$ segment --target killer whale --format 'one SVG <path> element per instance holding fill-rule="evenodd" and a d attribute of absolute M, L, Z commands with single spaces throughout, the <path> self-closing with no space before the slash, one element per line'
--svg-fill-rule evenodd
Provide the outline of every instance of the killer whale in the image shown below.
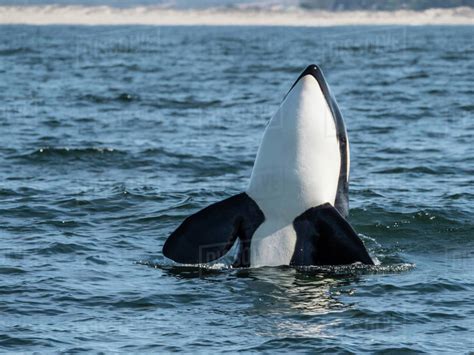
<path fill-rule="evenodd" d="M 255 161 L 249 184 L 246 191 L 211 205 L 185 219 L 181 224 L 168 238 L 163 247 L 163 255 L 179 263 L 192 264 L 208 263 L 221 258 L 238 242 L 238 248 L 233 267 L 249 267 L 291 265 L 297 266 L 314 265 L 338 265 L 355 263 L 374 264 L 362 242 L 346 219 L 348 215 L 349 155 L 349 143 L 342 115 L 320 68 L 311 64 L 300 75 L 285 96 L 278 110 L 267 125 Z"/>

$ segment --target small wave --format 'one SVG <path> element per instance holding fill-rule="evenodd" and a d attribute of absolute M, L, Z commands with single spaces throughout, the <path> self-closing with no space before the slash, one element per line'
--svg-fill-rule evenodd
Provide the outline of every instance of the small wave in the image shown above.
<path fill-rule="evenodd" d="M 76 253 L 81 253 L 86 251 L 90 251 L 91 249 L 82 245 L 74 243 L 66 243 L 54 242 L 56 243 L 51 243 L 48 247 L 42 248 L 37 250 L 37 253 L 43 255 L 63 254 Z"/>
<path fill-rule="evenodd" d="M 379 152 L 382 153 L 392 154 L 395 155 L 406 154 L 407 150 L 405 149 L 391 147 L 387 147 L 387 148 L 380 149 Z"/>
<path fill-rule="evenodd" d="M 470 200 L 474 200 L 474 194 L 466 192 L 462 192 L 464 193 L 457 193 L 449 194 L 449 193 L 444 195 L 443 197 L 446 199 L 451 200 L 459 200 L 463 199 Z"/>
<path fill-rule="evenodd" d="M 130 93 L 121 93 L 119 94 L 111 97 L 107 96 L 103 96 L 92 94 L 87 94 L 80 96 L 79 95 L 79 100 L 84 101 L 88 101 L 93 103 L 102 104 L 114 102 L 118 102 L 127 103 L 138 101 L 141 99 L 138 95 Z"/>
<path fill-rule="evenodd" d="M 406 173 L 423 174 L 435 175 L 440 174 L 440 171 L 427 167 L 421 166 L 417 166 L 419 167 L 413 167 L 409 168 L 401 167 L 392 168 L 376 171 L 376 173 L 383 174 L 402 174 Z"/>
<path fill-rule="evenodd" d="M 473 112 L 474 110 L 474 104 L 464 104 L 459 107 L 461 110 L 469 112 Z"/>
<path fill-rule="evenodd" d="M 16 191 L 9 189 L 0 188 L 0 196 L 4 198 L 7 197 L 12 197 L 20 195 L 21 194 Z"/>
<path fill-rule="evenodd" d="M 75 160 L 97 158 L 103 159 L 106 158 L 123 157 L 127 155 L 127 153 L 113 148 L 103 147 L 79 148 L 71 148 L 65 147 L 61 148 L 51 147 L 42 147 L 28 154 L 13 157 L 27 160 L 35 162 L 36 161 L 41 161 L 60 158 L 63 159 Z"/>
<path fill-rule="evenodd" d="M 80 226 L 84 226 L 88 224 L 81 221 L 67 220 L 58 220 L 48 219 L 37 223 L 39 225 L 44 225 L 57 227 L 62 229 L 69 228 L 76 228 Z"/>
<path fill-rule="evenodd" d="M 127 308 L 138 309 L 157 308 L 158 306 L 156 302 L 145 297 L 141 298 L 139 298 L 132 300 L 123 300 L 115 302 L 112 303 L 108 302 L 108 306 L 115 308 Z M 160 308 L 165 304 L 159 304 Z M 167 306 L 171 308 L 174 306 Z"/>
<path fill-rule="evenodd" d="M 218 106 L 223 102 L 220 100 L 208 100 L 210 101 L 203 100 L 199 100 L 193 97 L 190 97 L 180 100 L 164 98 L 160 99 L 153 103 L 150 103 L 149 106 L 161 109 L 163 108 L 182 109 L 194 109 L 201 108 L 199 109 Z"/>
<path fill-rule="evenodd" d="M 464 60 L 469 60 L 469 56 L 462 52 L 448 52 L 442 55 L 441 54 L 441 59 L 448 61 L 453 62 Z"/>
<path fill-rule="evenodd" d="M 100 257 L 99 257 L 90 256 L 85 259 L 95 264 L 102 265 L 107 265 L 108 263 L 104 260 L 100 259 Z"/>
<path fill-rule="evenodd" d="M 3 347 L 7 348 L 14 347 L 19 347 L 30 346 L 38 344 L 36 341 L 28 339 L 10 336 L 6 334 L 0 334 L 0 346 Z"/>
<path fill-rule="evenodd" d="M 12 56 L 22 54 L 26 54 L 34 52 L 32 49 L 25 47 L 19 47 L 17 48 L 12 48 L 4 49 L 0 49 L 0 56 Z"/>
<path fill-rule="evenodd" d="M 429 78 L 429 74 L 427 72 L 423 71 L 419 71 L 419 72 L 412 73 L 405 76 L 403 79 L 408 80 L 421 79 L 425 78 Z"/>
<path fill-rule="evenodd" d="M 10 275 L 14 274 L 19 275 L 17 274 L 22 274 L 26 273 L 26 271 L 20 268 L 12 267 L 0 267 L 0 275 Z"/>

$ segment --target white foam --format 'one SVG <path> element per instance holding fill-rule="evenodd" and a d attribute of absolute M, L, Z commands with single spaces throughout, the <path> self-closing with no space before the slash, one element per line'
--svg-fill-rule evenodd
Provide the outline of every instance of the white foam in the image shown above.
<path fill-rule="evenodd" d="M 314 10 L 310 11 L 295 7 L 252 7 L 192 9 L 176 9 L 159 7 L 143 6 L 128 8 L 119 8 L 107 6 L 73 6 L 44 5 L 40 6 L 0 6 L 0 24 L 18 24 L 41 25 L 59 24 L 68 25 L 130 25 L 134 24 L 147 25 L 232 25 L 291 26 L 326 26 L 349 25 L 462 25 L 474 25 L 474 9 L 466 7 L 447 9 L 432 9 L 420 12 L 407 10 L 393 11 L 350 11 L 340 12 L 318 11 Z"/>

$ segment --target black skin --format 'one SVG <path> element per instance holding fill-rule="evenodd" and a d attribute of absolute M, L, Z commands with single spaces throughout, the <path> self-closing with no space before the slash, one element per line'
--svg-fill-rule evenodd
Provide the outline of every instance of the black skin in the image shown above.
<path fill-rule="evenodd" d="M 328 203 L 319 206 L 309 209 L 294 220 L 293 225 L 297 235 L 297 240 L 293 256 L 290 265 L 296 266 L 317 265 L 343 265 L 358 262 L 370 265 L 374 265 L 363 243 L 354 230 L 350 225 L 334 207 Z"/>
<path fill-rule="evenodd" d="M 211 262 L 225 255 L 230 249 L 238 237 L 240 240 L 240 250 L 238 259 L 243 261 L 241 265 L 237 262 L 236 266 L 248 266 L 243 260 L 249 260 L 250 241 L 255 231 L 265 218 L 257 204 L 244 192 L 211 205 L 185 219 L 181 225 L 170 235 L 163 248 L 163 254 L 174 261 L 185 264 L 199 264 Z"/>

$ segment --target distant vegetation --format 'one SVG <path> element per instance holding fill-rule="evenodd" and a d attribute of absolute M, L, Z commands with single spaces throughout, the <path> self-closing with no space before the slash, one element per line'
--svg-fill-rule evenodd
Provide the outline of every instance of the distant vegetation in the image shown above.
<path fill-rule="evenodd" d="M 332 10 L 397 10 L 402 9 L 423 10 L 431 8 L 448 8 L 464 6 L 474 7 L 474 0 L 301 0 L 301 6 L 305 8 Z"/>

